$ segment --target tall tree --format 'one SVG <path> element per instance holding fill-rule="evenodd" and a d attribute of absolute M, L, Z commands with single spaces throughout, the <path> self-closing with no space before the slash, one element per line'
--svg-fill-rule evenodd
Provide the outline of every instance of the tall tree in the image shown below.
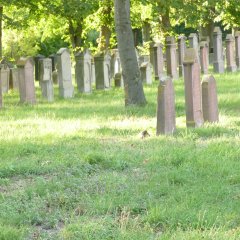
<path fill-rule="evenodd" d="M 142 105 L 146 104 L 146 101 L 144 93 L 140 74 L 140 70 L 138 65 L 136 53 L 134 45 L 134 41 L 130 18 L 130 0 L 114 0 L 115 16 L 115 21 L 117 37 L 118 46 L 122 68 L 125 92 L 125 106 L 132 105 Z"/>
<path fill-rule="evenodd" d="M 4 6 L 0 5 L 0 60 L 2 57 L 2 29 L 3 15 L 3 7 Z"/>

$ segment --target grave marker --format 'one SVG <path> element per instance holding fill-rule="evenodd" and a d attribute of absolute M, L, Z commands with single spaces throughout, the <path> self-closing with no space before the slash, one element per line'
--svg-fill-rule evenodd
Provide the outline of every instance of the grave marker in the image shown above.
<path fill-rule="evenodd" d="M 213 37 L 213 42 L 214 60 L 213 62 L 214 70 L 217 73 L 224 73 L 224 58 L 223 54 L 222 39 L 222 33 L 220 27 L 216 27 L 214 28 Z"/>
<path fill-rule="evenodd" d="M 235 43 L 236 59 L 236 64 L 238 69 L 240 69 L 240 31 L 237 31 L 235 34 Z"/>
<path fill-rule="evenodd" d="M 227 71 L 230 72 L 235 72 L 237 70 L 237 66 L 235 60 L 235 55 L 234 42 L 235 44 L 234 37 L 233 38 L 232 34 L 227 34 L 226 39 L 226 51 L 227 67 Z"/>
<path fill-rule="evenodd" d="M 204 74 L 208 74 L 209 62 L 209 47 L 208 42 L 204 41 L 203 40 L 200 44 L 200 56 L 201 72 Z"/>

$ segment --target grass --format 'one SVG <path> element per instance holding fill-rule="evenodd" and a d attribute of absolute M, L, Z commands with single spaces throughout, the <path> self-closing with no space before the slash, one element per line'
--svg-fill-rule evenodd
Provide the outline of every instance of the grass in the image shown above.
<path fill-rule="evenodd" d="M 183 80 L 175 81 L 177 121 L 177 132 L 172 136 L 155 136 L 157 85 L 156 81 L 152 86 L 144 86 L 148 104 L 145 108 L 125 108 L 122 88 L 105 91 L 94 91 L 92 95 L 76 94 L 74 99 L 63 100 L 58 98 L 58 90 L 55 88 L 55 103 L 48 103 L 41 99 L 39 89 L 37 89 L 38 104 L 34 106 L 18 104 L 18 94 L 14 91 L 4 96 L 4 109 L 0 111 L 0 240 L 37 239 L 61 239 L 65 240 L 90 239 L 122 239 L 127 240 L 166 239 L 240 239 L 240 133 L 240 73 L 217 75 L 220 120 L 219 124 L 209 124 L 197 129 L 185 129 L 185 117 Z M 146 129 L 151 136 L 142 140 L 139 134 Z"/>

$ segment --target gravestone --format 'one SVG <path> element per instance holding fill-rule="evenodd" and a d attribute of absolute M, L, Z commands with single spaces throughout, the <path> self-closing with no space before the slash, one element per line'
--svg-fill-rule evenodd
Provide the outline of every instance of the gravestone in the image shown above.
<path fill-rule="evenodd" d="M 35 80 L 38 81 L 39 81 L 39 61 L 40 59 L 44 59 L 46 57 L 43 55 L 39 54 L 34 57 L 35 67 Z"/>
<path fill-rule="evenodd" d="M 236 60 L 236 64 L 238 69 L 240 70 L 240 31 L 237 31 L 235 34 L 235 44 Z"/>
<path fill-rule="evenodd" d="M 2 92 L 4 93 L 8 93 L 9 89 L 10 79 L 10 66 L 6 59 L 3 59 L 0 64 L 2 64 L 1 72 L 2 88 Z"/>
<path fill-rule="evenodd" d="M 193 48 L 197 50 L 198 53 L 199 46 L 198 41 L 198 37 L 196 33 L 192 33 L 190 34 L 188 40 L 189 38 L 189 48 Z"/>
<path fill-rule="evenodd" d="M 215 78 L 211 75 L 206 75 L 203 77 L 202 86 L 202 99 L 203 113 L 204 121 L 213 122 L 218 122 L 219 120 L 218 106 L 217 91 L 216 83 Z"/>
<path fill-rule="evenodd" d="M 216 27 L 214 28 L 213 37 L 213 44 L 214 58 L 213 62 L 214 72 L 219 73 L 224 73 L 224 58 L 223 54 L 222 37 L 222 33 L 220 27 Z"/>
<path fill-rule="evenodd" d="M 114 77 L 115 87 L 123 87 L 124 83 L 123 85 L 123 81 L 122 74 L 120 73 L 116 73 Z"/>
<path fill-rule="evenodd" d="M 110 67 L 111 57 L 108 53 L 106 54 L 99 54 L 94 57 L 95 67 L 96 86 L 96 89 L 109 89 L 110 87 L 111 65 Z"/>
<path fill-rule="evenodd" d="M 121 65 L 119 53 L 118 49 L 114 49 L 113 52 L 112 56 L 111 57 L 111 78 L 114 78 L 116 74 L 121 73 Z"/>
<path fill-rule="evenodd" d="M 191 48 L 187 49 L 186 49 L 183 63 L 184 69 L 184 74 L 185 96 L 186 119 L 187 128 L 188 127 L 197 127 L 202 126 L 204 122 L 203 119 L 202 104 L 202 100 L 200 76 L 200 65 L 198 61 L 198 57 L 195 49 Z"/>
<path fill-rule="evenodd" d="M 67 98 L 72 98 L 74 95 L 74 88 L 72 82 L 71 62 L 70 53 L 68 49 L 66 48 L 61 48 L 57 53 L 57 68 L 59 84 L 59 91 L 60 97 Z"/>
<path fill-rule="evenodd" d="M 156 43 L 152 42 L 150 45 L 150 63 L 152 64 L 155 77 L 155 80 L 157 80 L 161 79 L 164 75 L 164 68 L 163 51 L 163 45 L 160 43 Z"/>
<path fill-rule="evenodd" d="M 91 62 L 92 76 L 92 84 L 96 84 L 96 80 L 95 69 L 95 65 L 94 58 L 93 56 Z"/>
<path fill-rule="evenodd" d="M 42 97 L 46 99 L 50 102 L 54 101 L 54 91 L 52 77 L 52 61 L 50 58 L 46 58 L 44 59 L 40 59 L 39 64 L 39 79 L 42 93 Z"/>
<path fill-rule="evenodd" d="M 235 52 L 234 47 L 235 43 L 234 38 L 232 35 L 233 34 L 227 34 L 226 41 L 226 49 L 227 69 L 225 69 L 229 72 L 234 72 L 238 69 L 237 68 L 235 60 Z"/>
<path fill-rule="evenodd" d="M 167 75 L 173 78 L 174 79 L 178 79 L 179 77 L 177 67 L 177 60 L 176 45 L 175 38 L 170 36 L 166 37 L 166 52 L 167 70 Z"/>
<path fill-rule="evenodd" d="M 142 62 L 140 66 L 141 78 L 143 83 L 145 83 L 149 85 L 152 84 L 152 72 L 153 72 L 151 63 L 149 62 Z"/>
<path fill-rule="evenodd" d="M 92 89 L 92 83 L 91 77 L 92 79 L 92 73 L 91 64 L 92 57 L 88 49 L 83 52 L 79 53 L 75 55 L 76 64 L 75 69 L 75 74 L 78 90 L 79 92 L 86 93 L 91 93 Z"/>
<path fill-rule="evenodd" d="M 204 74 L 208 74 L 209 62 L 209 47 L 208 42 L 204 41 L 203 40 L 200 44 L 200 56 L 201 72 Z"/>
<path fill-rule="evenodd" d="M 52 72 L 54 72 L 56 70 L 57 56 L 56 54 L 52 54 L 48 57 L 51 59 L 52 63 Z"/>
<path fill-rule="evenodd" d="M 20 58 L 18 62 L 17 61 L 18 73 L 19 84 L 20 102 L 23 103 L 28 103 L 32 104 L 36 103 L 35 91 L 34 82 L 34 62 L 33 58 L 29 57 L 27 58 Z"/>
<path fill-rule="evenodd" d="M 58 85 L 59 83 L 59 81 L 57 69 L 55 69 L 52 73 L 53 84 L 54 84 Z"/>
<path fill-rule="evenodd" d="M 173 134 L 176 128 L 175 107 L 175 96 L 173 83 L 171 78 L 167 76 L 163 78 L 160 81 L 158 88 L 158 93 L 157 114 L 157 135 L 164 134 Z"/>
<path fill-rule="evenodd" d="M 186 48 L 186 37 L 184 36 L 179 36 L 178 39 L 178 55 L 179 71 L 179 76 L 183 76 L 183 61 Z"/>
<path fill-rule="evenodd" d="M 0 110 L 3 106 L 3 100 L 2 87 L 1 74 L 0 76 Z M 2 67 L 2 66 L 0 63 L 0 72 Z"/>
<path fill-rule="evenodd" d="M 19 76 L 18 69 L 19 68 L 11 68 L 10 71 L 10 81 L 9 85 L 10 83 L 10 88 L 14 89 L 15 90 L 19 90 L 19 81 L 18 74 Z"/>

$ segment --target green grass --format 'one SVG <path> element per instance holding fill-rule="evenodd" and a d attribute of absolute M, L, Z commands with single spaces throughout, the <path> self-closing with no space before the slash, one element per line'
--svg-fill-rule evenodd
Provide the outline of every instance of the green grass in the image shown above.
<path fill-rule="evenodd" d="M 18 104 L 18 94 L 14 91 L 4 96 L 4 109 L 0 111 L 0 240 L 37 239 L 61 239 L 65 240 L 92 239 L 122 239 L 127 240 L 164 239 L 240 239 L 240 85 L 240 73 L 217 75 L 220 120 L 219 124 L 209 124 L 197 129 L 185 129 L 185 116 L 183 80 L 175 81 L 177 121 L 177 132 L 172 136 L 155 136 L 156 116 L 157 82 L 150 86 L 144 86 L 148 103 L 147 107 L 124 108 L 123 89 L 114 89 L 107 91 L 94 91 L 92 95 L 76 94 L 74 99 L 63 100 L 58 98 L 58 90 L 55 88 L 55 102 L 51 103 L 41 100 L 39 88 L 37 92 L 38 104 L 34 106 Z M 146 129 L 151 136 L 144 139 L 140 139 L 140 133 Z"/>

